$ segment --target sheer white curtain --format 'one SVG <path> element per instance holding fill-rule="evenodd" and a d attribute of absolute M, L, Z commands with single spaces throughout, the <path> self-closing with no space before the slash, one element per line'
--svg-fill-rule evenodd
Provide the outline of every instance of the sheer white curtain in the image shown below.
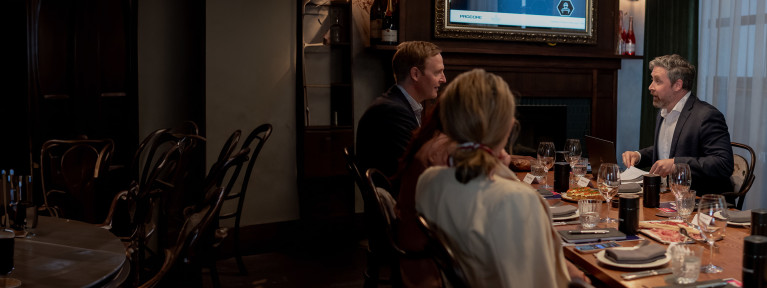
<path fill-rule="evenodd" d="M 757 155 L 755 165 L 755 181 L 747 195 L 743 209 L 767 208 L 767 166 L 764 161 L 767 150 L 767 91 L 767 61 L 767 54 L 765 17 L 767 10 L 764 0 L 702 0 L 700 4 L 700 15 L 698 79 L 698 97 L 712 104 L 724 113 L 730 132 L 732 141 L 746 144 L 752 147 Z"/>

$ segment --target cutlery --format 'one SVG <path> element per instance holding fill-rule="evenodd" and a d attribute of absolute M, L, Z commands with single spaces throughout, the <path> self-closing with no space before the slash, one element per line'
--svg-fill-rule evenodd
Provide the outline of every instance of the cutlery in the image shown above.
<path fill-rule="evenodd" d="M 563 221 L 553 222 L 553 226 L 567 225 L 571 225 L 580 224 L 580 221 L 578 220 L 574 220 L 576 221 Z"/>
<path fill-rule="evenodd" d="M 708 243 L 704 240 L 699 240 L 694 238 L 690 236 L 685 228 L 681 227 L 679 229 L 679 233 L 688 238 L 692 240 L 703 244 L 707 244 Z M 719 247 L 717 243 L 714 243 L 713 247 L 718 249 L 718 247 Z"/>
<path fill-rule="evenodd" d="M 625 280 L 632 280 L 645 277 L 668 274 L 672 273 L 672 269 L 670 268 L 665 268 L 663 269 L 649 270 L 637 272 L 633 272 L 621 274 L 621 278 Z"/>

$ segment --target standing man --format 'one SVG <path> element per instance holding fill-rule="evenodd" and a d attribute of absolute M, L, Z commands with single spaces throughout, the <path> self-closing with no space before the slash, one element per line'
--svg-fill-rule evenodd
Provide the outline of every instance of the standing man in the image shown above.
<path fill-rule="evenodd" d="M 396 84 L 381 96 L 377 97 L 371 105 L 365 112 L 359 121 L 356 141 L 357 155 L 363 173 L 369 168 L 377 168 L 390 177 L 395 174 L 398 168 L 398 160 L 403 154 L 412 136 L 412 133 L 420 124 L 423 107 L 421 103 L 425 100 L 437 98 L 440 85 L 446 82 L 443 61 L 440 48 L 432 43 L 420 41 L 412 41 L 399 44 L 392 60 L 392 67 Z M 396 199 L 396 191 L 392 194 Z"/>
<path fill-rule="evenodd" d="M 734 169 L 733 154 L 727 125 L 723 114 L 710 104 L 700 100 L 690 92 L 695 79 L 695 67 L 677 54 L 657 57 L 649 63 L 652 79 L 649 89 L 653 99 L 653 106 L 661 109 L 656 119 L 656 124 L 654 145 L 637 151 L 627 151 L 622 154 L 623 161 L 626 166 L 652 166 L 649 172 L 664 177 L 672 173 L 674 163 L 688 163 L 693 173 L 691 189 L 697 190 L 698 195 L 710 193 L 720 194 L 724 192 L 732 191 L 732 185 L 729 179 Z"/>

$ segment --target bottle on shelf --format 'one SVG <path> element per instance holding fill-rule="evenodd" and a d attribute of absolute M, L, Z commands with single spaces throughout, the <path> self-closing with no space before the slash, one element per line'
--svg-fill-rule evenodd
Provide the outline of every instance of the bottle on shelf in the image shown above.
<path fill-rule="evenodd" d="M 627 34 L 626 43 L 626 54 L 629 55 L 635 55 L 636 49 L 636 42 L 633 27 L 633 16 L 629 16 L 629 29 Z"/>
<path fill-rule="evenodd" d="M 384 18 L 383 18 L 381 34 L 382 38 L 382 43 L 388 45 L 393 45 L 397 44 L 398 38 L 398 18 L 396 13 L 398 13 L 395 9 L 393 4 L 393 0 L 388 0 L 388 2 Z"/>
<path fill-rule="evenodd" d="M 623 19 L 623 15 L 624 15 L 622 10 L 619 10 L 618 14 L 619 14 L 618 22 L 619 24 L 619 29 L 617 35 L 617 41 L 616 54 L 618 55 L 622 55 L 625 51 L 625 43 L 627 35 L 625 28 L 624 30 Z"/>
<path fill-rule="evenodd" d="M 344 39 L 343 34 L 343 28 L 341 24 L 340 17 L 340 15 L 336 15 L 333 23 L 330 28 L 330 42 L 333 44 L 337 44 L 343 42 Z"/>
<path fill-rule="evenodd" d="M 382 3 L 382 0 L 375 0 L 372 4 L 370 8 L 370 12 L 369 16 L 370 20 L 369 33 L 369 37 L 370 45 L 380 44 L 381 40 L 381 30 L 385 9 Z"/>

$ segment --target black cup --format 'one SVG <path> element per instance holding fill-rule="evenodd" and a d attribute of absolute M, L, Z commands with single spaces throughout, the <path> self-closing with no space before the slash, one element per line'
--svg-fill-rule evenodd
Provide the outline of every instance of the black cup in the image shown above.
<path fill-rule="evenodd" d="M 559 192 L 566 192 L 569 188 L 570 166 L 567 162 L 556 162 L 554 165 L 554 191 Z"/>
<path fill-rule="evenodd" d="M 643 206 L 649 208 L 659 208 L 660 204 L 660 197 L 661 179 L 659 175 L 651 174 L 643 175 Z"/>
<path fill-rule="evenodd" d="M 628 235 L 636 235 L 639 227 L 639 199 L 638 195 L 621 195 L 619 198 L 619 225 L 618 230 Z"/>
<path fill-rule="evenodd" d="M 759 235 L 752 235 L 744 238 L 743 258 L 742 273 L 743 287 L 767 287 L 767 273 L 764 272 L 767 268 L 767 237 Z"/>
<path fill-rule="evenodd" d="M 756 235 L 767 236 L 767 210 L 763 209 L 751 209 L 751 235 Z"/>
<path fill-rule="evenodd" d="M 14 266 L 14 245 L 15 235 L 13 232 L 2 230 L 0 230 L 0 275 L 7 275 L 13 270 Z"/>

